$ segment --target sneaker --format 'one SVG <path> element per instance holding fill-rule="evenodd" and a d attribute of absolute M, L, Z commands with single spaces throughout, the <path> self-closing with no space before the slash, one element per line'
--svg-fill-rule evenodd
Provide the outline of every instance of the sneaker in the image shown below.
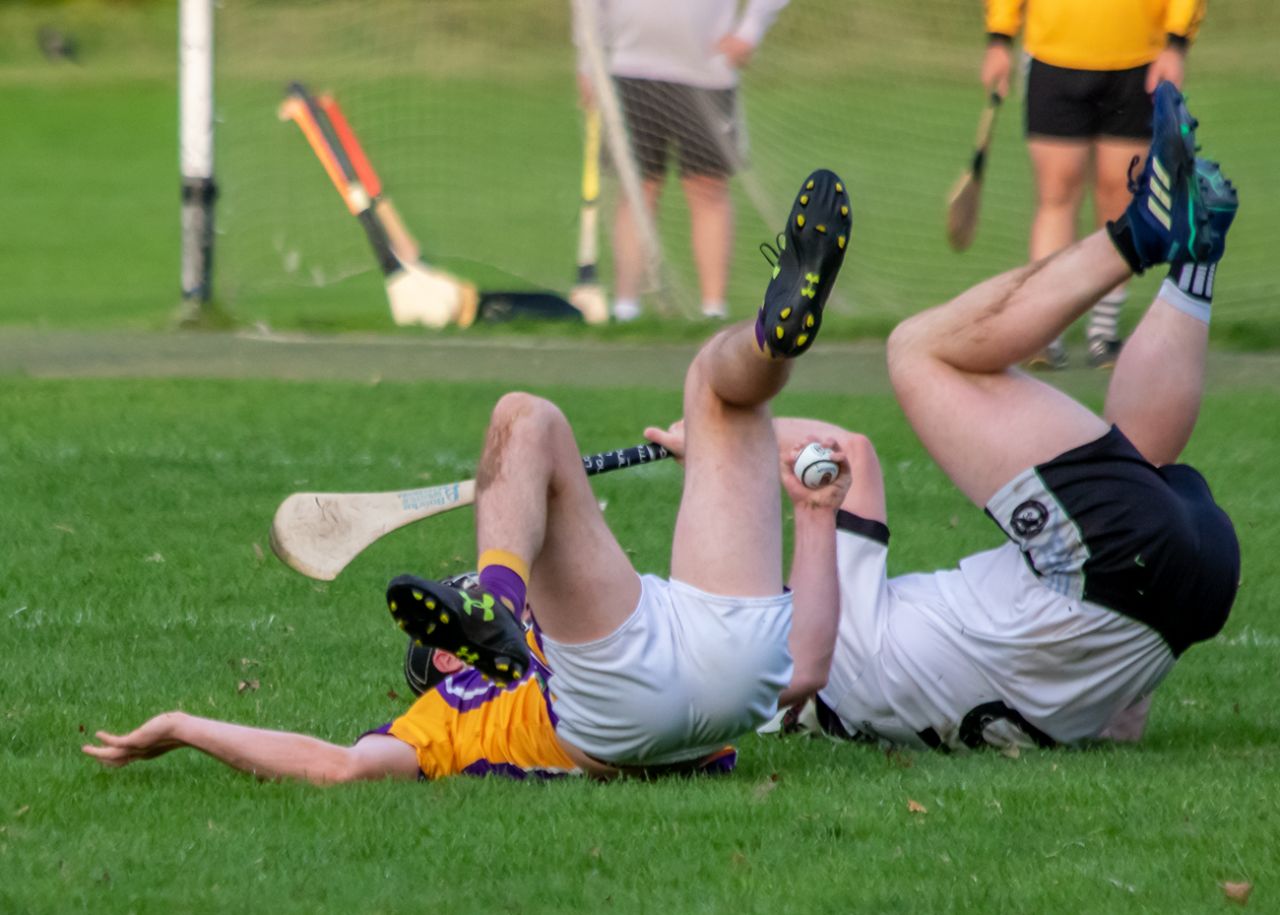
<path fill-rule="evenodd" d="M 1066 369 L 1069 363 L 1067 349 L 1061 339 L 1055 339 L 1046 348 L 1028 359 L 1025 365 L 1030 369 L 1045 371 L 1056 371 Z"/>
<path fill-rule="evenodd" d="M 773 273 L 757 318 L 756 331 L 757 343 L 775 356 L 790 358 L 800 355 L 810 347 L 820 328 L 823 308 L 843 262 L 851 226 L 849 199 L 842 181 L 830 170 L 817 170 L 806 179 L 794 203 L 785 229 L 778 237 L 778 251 L 764 244 L 761 249 L 773 266 Z"/>
<path fill-rule="evenodd" d="M 1133 197 L 1121 218 L 1108 224 L 1108 230 L 1119 249 L 1136 273 L 1156 264 L 1205 260 L 1212 247 L 1212 233 L 1206 231 L 1210 216 L 1203 197 L 1201 182 L 1197 176 L 1195 131 L 1199 123 L 1189 114 L 1182 95 L 1171 82 L 1160 82 L 1154 95 L 1152 140 L 1146 163 L 1139 177 L 1134 179 L 1133 170 L 1139 160 L 1135 157 L 1130 168 L 1129 188 Z"/>
<path fill-rule="evenodd" d="M 420 696 L 434 687 L 446 677 L 434 664 L 435 647 L 420 644 L 415 638 L 409 636 L 403 667 L 406 683 L 415 696 Z M 455 588 L 466 588 L 478 584 L 478 573 L 471 571 L 448 579 L 444 579 L 443 583 Z"/>
<path fill-rule="evenodd" d="M 1201 262 L 1215 263 L 1224 256 L 1226 236 L 1239 207 L 1238 195 L 1233 183 L 1223 174 L 1218 163 L 1210 160 L 1198 158 L 1195 163 L 1195 173 L 1201 201 L 1209 215 L 1208 226 L 1208 250 Z"/>
<path fill-rule="evenodd" d="M 388 608 L 400 627 L 419 644 L 449 651 L 500 685 L 520 679 L 528 668 L 530 659 L 523 628 L 510 611 L 494 597 L 476 586 L 457 588 L 443 581 L 431 581 L 403 574 L 392 580 L 387 589 Z"/>
<path fill-rule="evenodd" d="M 1088 349 L 1088 359 L 1090 366 L 1102 370 L 1109 370 L 1114 368 L 1123 344 L 1123 340 L 1097 337 L 1089 340 Z"/>

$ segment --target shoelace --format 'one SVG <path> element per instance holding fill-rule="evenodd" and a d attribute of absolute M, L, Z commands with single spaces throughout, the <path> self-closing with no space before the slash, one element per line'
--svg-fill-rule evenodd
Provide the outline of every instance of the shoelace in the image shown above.
<path fill-rule="evenodd" d="M 781 256 L 779 250 L 767 242 L 762 242 L 758 247 L 759 251 L 772 268 L 777 268 Z M 780 232 L 775 237 L 775 242 L 781 248 L 785 248 L 784 233 Z"/>

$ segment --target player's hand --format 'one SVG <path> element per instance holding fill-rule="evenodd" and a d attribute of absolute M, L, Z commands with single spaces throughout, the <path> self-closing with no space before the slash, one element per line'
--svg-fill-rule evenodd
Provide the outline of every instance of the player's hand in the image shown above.
<path fill-rule="evenodd" d="M 124 735 L 116 735 L 103 731 L 97 731 L 94 735 L 101 745 L 87 744 L 82 747 L 83 752 L 95 758 L 105 766 L 115 768 L 122 767 L 136 761 L 151 759 L 183 746 L 183 742 L 173 734 L 181 713 L 171 712 L 154 717 L 136 729 Z"/>
<path fill-rule="evenodd" d="M 983 59 L 981 74 L 982 84 L 987 91 L 998 94 L 1003 100 L 1009 92 L 1012 63 L 1012 52 L 1009 45 L 1001 41 L 994 41 L 989 43 Z"/>
<path fill-rule="evenodd" d="M 1185 70 L 1185 60 L 1183 52 L 1175 48 L 1165 48 L 1153 62 L 1148 66 L 1145 83 L 1146 92 L 1152 95 L 1160 82 L 1166 80 L 1172 83 L 1176 88 L 1181 89 Z"/>
<path fill-rule="evenodd" d="M 576 75 L 580 107 L 585 111 L 589 111 L 595 109 L 595 93 L 590 78 L 586 73 L 578 72 Z"/>
<path fill-rule="evenodd" d="M 725 57 L 730 65 L 735 69 L 741 69 L 749 63 L 755 49 L 755 45 L 748 41 L 733 34 L 729 34 L 721 38 L 716 45 L 716 50 Z"/>
<path fill-rule="evenodd" d="M 666 429 L 651 426 L 646 428 L 643 434 L 646 439 L 665 448 L 677 462 L 682 464 L 685 453 L 685 440 L 683 418 L 673 423 Z"/>
<path fill-rule="evenodd" d="M 849 458 L 841 451 L 836 439 L 810 436 L 780 451 L 780 475 L 784 489 L 792 503 L 798 509 L 813 509 L 833 512 L 842 505 L 850 488 L 852 479 Z M 818 489 L 810 489 L 795 475 L 794 466 L 802 450 L 811 442 L 817 442 L 831 452 L 830 459 L 838 465 L 839 472 L 835 479 Z"/>

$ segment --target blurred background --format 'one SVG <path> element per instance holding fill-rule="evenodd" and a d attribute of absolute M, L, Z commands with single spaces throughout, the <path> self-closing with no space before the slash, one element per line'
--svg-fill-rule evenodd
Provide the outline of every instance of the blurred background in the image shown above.
<path fill-rule="evenodd" d="M 427 259 L 490 288 L 567 290 L 575 274 L 582 145 L 569 0 L 220 0 L 215 10 L 216 221 L 214 295 L 236 323 L 319 330 L 391 328 L 379 276 L 364 239 L 296 128 L 276 114 L 291 79 L 336 95 Z M 943 226 L 945 195 L 972 155 L 975 128 L 985 97 L 977 76 L 985 41 L 980 0 L 793 0 L 780 15 L 742 76 L 750 164 L 733 182 L 737 219 L 729 299 L 734 316 L 753 313 L 767 269 L 756 249 L 779 229 L 798 181 L 815 165 L 829 166 L 847 178 L 854 203 L 852 254 L 826 326 L 838 336 L 883 336 L 898 317 L 944 299 L 979 278 L 1024 261 L 1033 198 L 1017 93 L 1003 109 L 990 159 L 977 240 L 963 255 L 946 247 Z M 178 12 L 176 0 L 7 0 L 0 7 L 0 322 L 13 325 L 163 327 L 171 321 L 179 293 Z M 1220 159 L 1241 190 L 1242 208 L 1216 292 L 1215 340 L 1252 348 L 1280 345 L 1275 303 L 1280 284 L 1266 249 L 1277 236 L 1280 189 L 1270 162 L 1280 144 L 1280 6 L 1271 0 L 1213 1 L 1188 60 L 1186 88 L 1207 155 Z M 689 313 L 696 290 L 684 200 L 670 185 L 657 217 L 676 313 Z M 606 180 L 601 225 L 607 236 L 617 182 Z M 1140 301 L 1160 278 L 1151 274 L 1134 284 Z M 602 276 L 610 280 L 608 237 L 601 239 Z"/>

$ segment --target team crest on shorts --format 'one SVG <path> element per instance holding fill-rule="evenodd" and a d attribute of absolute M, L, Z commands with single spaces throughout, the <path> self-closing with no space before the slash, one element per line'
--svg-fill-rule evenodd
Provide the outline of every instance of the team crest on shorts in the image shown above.
<path fill-rule="evenodd" d="M 1030 538 L 1040 533 L 1047 524 L 1049 513 L 1046 507 L 1039 501 L 1029 499 L 1018 505 L 1014 510 L 1011 518 L 1010 525 L 1015 534 L 1024 538 Z"/>

